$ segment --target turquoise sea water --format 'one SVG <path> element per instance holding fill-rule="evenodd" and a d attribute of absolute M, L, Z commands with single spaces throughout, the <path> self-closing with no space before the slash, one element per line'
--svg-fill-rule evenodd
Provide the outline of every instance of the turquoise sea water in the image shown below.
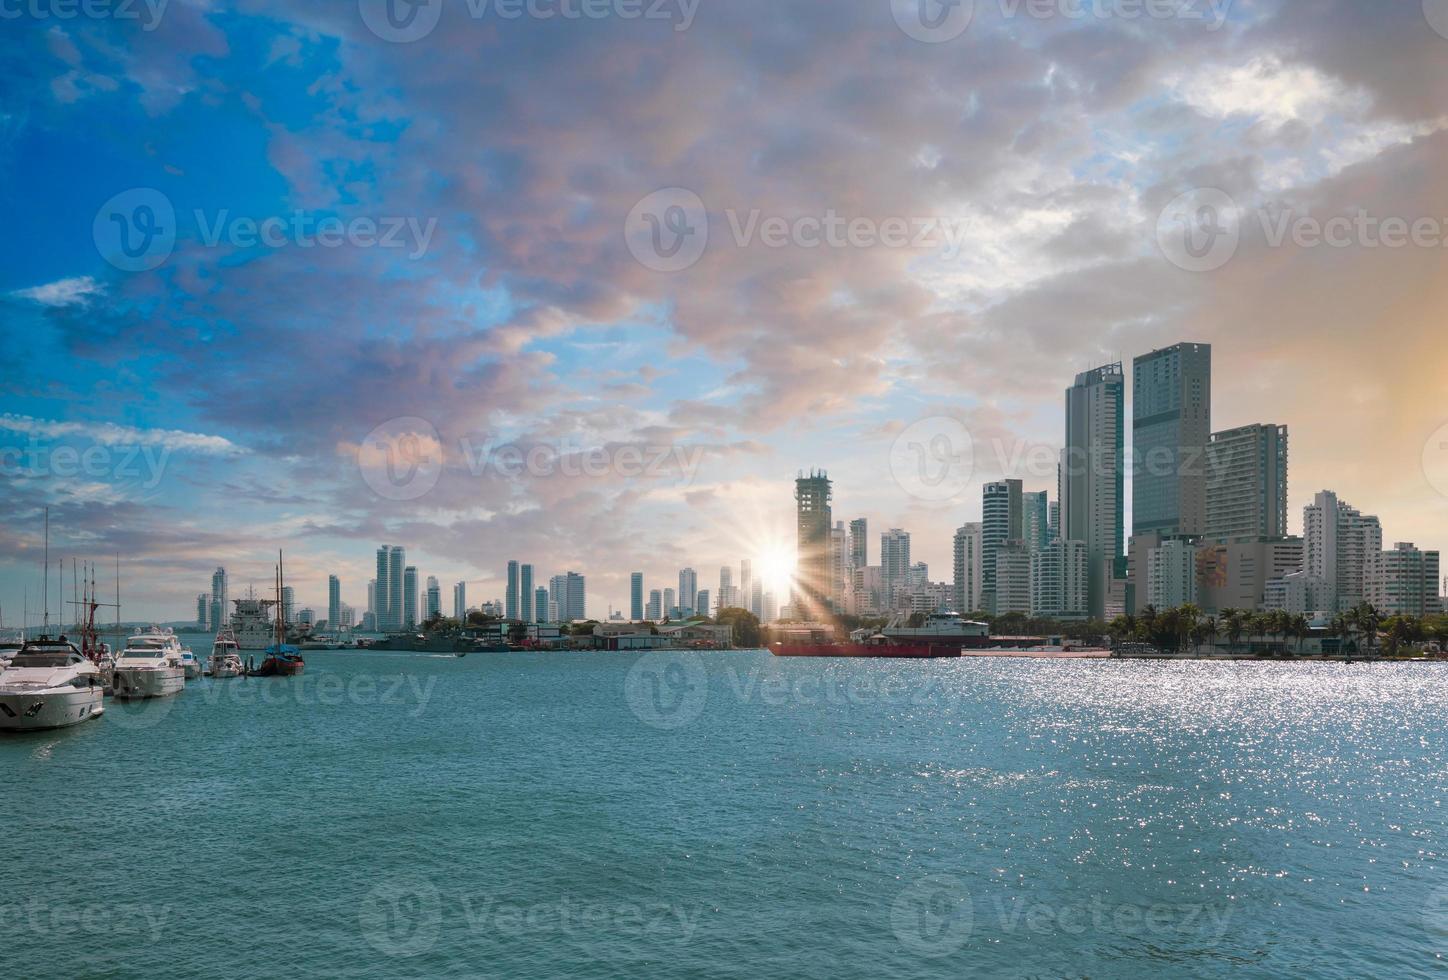
<path fill-rule="evenodd" d="M 179 699 L 109 708 L 107 718 L 70 731 L 0 739 L 1 946 L 9 975 L 69 977 L 319 976 L 878 978 L 989 976 L 1411 976 L 1442 972 L 1447 946 L 1448 673 L 1431 666 L 974 661 L 922 663 L 776 660 L 762 653 L 436 656 L 378 652 L 310 653 L 303 678 L 193 682 Z"/>

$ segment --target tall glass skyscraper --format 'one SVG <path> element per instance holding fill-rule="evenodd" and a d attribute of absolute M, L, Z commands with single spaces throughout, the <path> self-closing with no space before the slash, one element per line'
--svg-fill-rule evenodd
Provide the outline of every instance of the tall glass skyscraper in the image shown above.
<path fill-rule="evenodd" d="M 1133 381 L 1133 534 L 1199 535 L 1205 532 L 1207 504 L 1207 455 L 1211 437 L 1211 346 L 1206 344 L 1182 343 L 1135 358 Z"/>
<path fill-rule="evenodd" d="M 983 485 L 983 494 L 981 602 L 987 612 L 996 613 L 998 596 L 996 558 L 1001 549 L 1009 542 L 1023 542 L 1022 480 L 1011 479 Z"/>
<path fill-rule="evenodd" d="M 796 575 L 798 584 L 796 617 L 805 620 L 820 620 L 830 612 L 831 576 L 829 557 L 832 521 L 831 514 L 831 483 L 825 472 L 812 472 L 807 476 L 801 474 L 796 481 L 797 533 L 797 560 Z"/>
<path fill-rule="evenodd" d="M 514 559 L 507 562 L 505 601 L 505 619 L 512 621 L 518 619 L 520 610 L 519 593 L 519 573 L 520 563 Z"/>
<path fill-rule="evenodd" d="M 1212 434 L 1207 485 L 1207 516 L 1205 534 L 1208 538 L 1278 537 L 1287 535 L 1288 431 L 1285 425 L 1255 424 Z"/>
<path fill-rule="evenodd" d="M 693 613 L 696 609 L 698 588 L 696 571 L 692 568 L 684 568 L 679 571 L 679 585 L 678 602 L 682 613 L 687 616 Z"/>
<path fill-rule="evenodd" d="M 1079 374 L 1065 396 L 1065 445 L 1059 470 L 1060 533 L 1063 540 L 1085 542 L 1087 557 L 1088 612 L 1092 618 L 1103 619 L 1112 576 L 1124 573 L 1124 434 L 1125 388 L 1123 365 L 1118 362 Z"/>
<path fill-rule="evenodd" d="M 519 581 L 518 594 L 520 607 L 519 617 L 522 621 L 532 623 L 543 617 L 535 615 L 534 604 L 533 566 L 529 564 L 521 564 L 519 572 Z M 546 615 L 546 608 L 542 612 Z"/>
<path fill-rule="evenodd" d="M 644 617 L 644 597 L 643 572 L 632 572 L 630 586 L 630 619 L 635 622 L 643 621 Z"/>

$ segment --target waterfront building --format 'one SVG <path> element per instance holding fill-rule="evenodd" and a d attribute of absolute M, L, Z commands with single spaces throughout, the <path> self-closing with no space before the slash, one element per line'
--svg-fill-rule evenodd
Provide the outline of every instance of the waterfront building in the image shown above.
<path fill-rule="evenodd" d="M 519 591 L 520 585 L 520 563 L 516 560 L 508 560 L 506 568 L 505 604 L 505 618 L 511 621 L 519 619 L 520 609 Z"/>
<path fill-rule="evenodd" d="M 295 617 L 294 588 L 290 586 L 284 586 L 281 591 L 281 596 L 283 620 L 286 623 L 291 623 L 295 621 Z"/>
<path fill-rule="evenodd" d="M 540 586 L 533 591 L 533 605 L 534 623 L 548 623 L 557 622 L 557 613 L 555 605 L 550 601 L 548 588 Z"/>
<path fill-rule="evenodd" d="M 982 604 L 984 611 L 998 615 L 1010 610 L 998 606 L 997 565 L 996 557 L 999 551 L 1009 543 L 1020 543 L 1024 548 L 1023 529 L 1022 481 L 1014 479 L 984 484 L 983 490 L 982 553 Z M 1025 592 L 1029 595 L 1029 573 L 1027 564 Z"/>
<path fill-rule="evenodd" d="M 881 597 L 883 590 L 883 581 L 882 568 L 878 566 L 865 566 L 852 569 L 851 606 L 848 611 L 853 615 L 862 616 L 878 614 L 882 608 Z"/>
<path fill-rule="evenodd" d="M 771 623 L 776 621 L 780 618 L 776 598 L 773 592 L 768 592 L 764 594 L 762 602 L 762 622 Z"/>
<path fill-rule="evenodd" d="M 1422 618 L 1440 613 L 1439 588 L 1440 554 L 1436 551 L 1421 551 L 1413 543 L 1397 543 L 1393 549 L 1382 552 L 1370 578 L 1367 599 L 1382 616 L 1405 616 Z"/>
<path fill-rule="evenodd" d="M 367 599 L 366 612 L 372 613 L 375 616 L 377 612 L 377 580 L 373 579 L 368 581 L 367 592 Z"/>
<path fill-rule="evenodd" d="M 868 566 L 868 524 L 866 518 L 858 518 L 850 522 L 849 531 L 850 566 L 857 569 Z"/>
<path fill-rule="evenodd" d="M 429 576 L 426 580 L 426 612 L 424 620 L 428 621 L 441 617 L 441 593 L 438 579 L 434 576 Z"/>
<path fill-rule="evenodd" d="M 679 618 L 680 611 L 677 605 L 676 593 L 674 589 L 670 588 L 665 588 L 663 594 L 663 605 L 665 617 L 671 620 Z"/>
<path fill-rule="evenodd" d="M 328 614 L 327 618 L 329 626 L 334 628 L 340 623 L 342 607 L 339 578 L 335 574 L 328 577 Z"/>
<path fill-rule="evenodd" d="M 1303 558 L 1303 539 L 1299 537 L 1275 537 L 1259 536 L 1236 538 L 1226 541 L 1207 541 L 1197 547 L 1197 570 L 1198 604 L 1206 614 L 1217 613 L 1224 609 L 1252 611 L 1266 608 L 1269 585 L 1301 569 Z"/>
<path fill-rule="evenodd" d="M 663 608 L 662 603 L 663 599 L 661 590 L 655 589 L 650 591 L 645 617 L 649 622 L 657 622 L 663 620 Z"/>
<path fill-rule="evenodd" d="M 206 632 L 211 631 L 211 595 L 207 593 L 200 593 L 197 597 L 197 631 Z"/>
<path fill-rule="evenodd" d="M 377 624 L 376 613 L 372 611 L 368 611 L 363 614 L 361 628 L 363 632 L 377 632 L 378 628 Z"/>
<path fill-rule="evenodd" d="M 981 599 L 982 579 L 982 551 L 983 526 L 980 522 L 964 524 L 954 535 L 954 574 L 953 609 L 963 616 L 982 611 Z"/>
<path fill-rule="evenodd" d="M 711 595 L 709 590 L 699 590 L 696 594 L 696 604 L 694 608 L 694 615 L 706 617 L 711 615 L 710 603 L 711 599 Z"/>
<path fill-rule="evenodd" d="M 849 554 L 848 535 L 843 521 L 837 521 L 831 531 L 829 545 L 830 606 L 836 612 L 844 611 L 849 575 Z"/>
<path fill-rule="evenodd" d="M 632 572 L 630 578 L 630 619 L 635 622 L 643 621 L 645 615 L 643 572 Z"/>
<path fill-rule="evenodd" d="M 750 597 L 750 602 L 749 611 L 763 622 L 764 620 L 764 596 L 761 580 L 755 579 L 752 583 Z"/>
<path fill-rule="evenodd" d="M 1326 607 L 1327 612 L 1345 612 L 1366 600 L 1368 588 L 1382 555 L 1382 529 L 1377 517 L 1363 514 L 1339 499 L 1334 492 L 1322 491 L 1315 495 L 1314 502 L 1304 508 L 1304 570 L 1312 577 L 1321 580 L 1331 600 Z"/>
<path fill-rule="evenodd" d="M 1208 453 L 1206 537 L 1212 539 L 1247 537 L 1274 538 L 1287 536 L 1288 430 L 1284 425 L 1254 424 L 1213 434 Z"/>
<path fill-rule="evenodd" d="M 315 619 L 315 612 L 310 608 L 304 608 L 297 614 L 297 622 L 301 625 L 310 626 L 314 625 Z"/>
<path fill-rule="evenodd" d="M 1211 345 L 1196 343 L 1182 343 L 1135 358 L 1133 382 L 1133 534 L 1203 535 L 1206 523 L 1207 455 L 1211 432 Z"/>
<path fill-rule="evenodd" d="M 756 603 L 754 597 L 756 584 L 752 578 L 752 567 L 750 559 L 741 560 L 741 582 L 740 586 L 741 604 L 757 617 L 761 614 L 756 608 Z"/>
<path fill-rule="evenodd" d="M 1268 582 L 1264 593 L 1263 608 L 1268 611 L 1281 611 L 1296 615 L 1310 616 L 1326 620 L 1331 618 L 1332 614 L 1329 608 L 1336 598 L 1329 594 L 1326 581 L 1299 570 Z"/>
<path fill-rule="evenodd" d="M 458 581 L 453 588 L 453 618 L 464 622 L 467 617 L 466 585 L 465 581 Z"/>
<path fill-rule="evenodd" d="M 418 611 L 419 593 L 418 572 L 415 566 L 408 565 L 404 567 L 402 613 L 400 619 L 402 629 L 411 630 L 416 629 L 418 622 Z"/>
<path fill-rule="evenodd" d="M 1021 497 L 1022 507 L 1022 539 L 1028 551 L 1033 552 L 1041 550 L 1051 539 L 1049 520 L 1050 505 L 1047 492 L 1024 492 Z"/>
<path fill-rule="evenodd" d="M 1015 613 L 1031 615 L 1032 562 L 1030 553 L 1020 539 L 1012 539 L 998 544 L 994 557 L 994 614 L 998 616 Z"/>
<path fill-rule="evenodd" d="M 812 620 L 824 618 L 829 611 L 833 580 L 830 562 L 830 548 L 832 532 L 831 503 L 831 483 L 824 471 L 811 471 L 807 477 L 801 473 L 797 479 L 795 492 L 797 524 L 796 599 L 805 608 L 796 611 L 802 618 Z"/>
<path fill-rule="evenodd" d="M 1116 582 L 1126 574 L 1122 559 L 1125 536 L 1124 513 L 1125 488 L 1124 477 L 1125 378 L 1122 363 L 1116 362 L 1078 374 L 1065 395 L 1065 441 L 1058 473 L 1058 537 L 1086 543 L 1088 560 L 1088 607 L 1092 618 L 1105 620 L 1109 596 L 1125 592 L 1125 585 Z"/>
<path fill-rule="evenodd" d="M 376 575 L 373 606 L 377 631 L 392 632 L 402 629 L 403 596 L 403 579 L 405 564 L 405 553 L 402 547 L 385 545 L 378 548 L 376 562 Z"/>
<path fill-rule="evenodd" d="M 911 537 L 909 533 L 901 529 L 893 528 L 881 535 L 881 578 L 880 593 L 876 600 L 877 609 L 892 609 L 896 607 L 898 594 L 907 589 L 910 564 Z"/>
<path fill-rule="evenodd" d="M 519 569 L 518 591 L 519 605 L 519 618 L 526 623 L 535 622 L 533 603 L 535 593 L 533 581 L 533 566 L 529 564 L 520 564 Z"/>
<path fill-rule="evenodd" d="M 569 622 L 586 619 L 585 576 L 571 571 L 551 578 L 548 590 L 549 601 L 558 604 L 558 613 L 555 621 Z"/>
<path fill-rule="evenodd" d="M 1030 555 L 1031 569 L 1031 612 L 1032 616 L 1063 620 L 1080 620 L 1088 618 L 1088 552 L 1085 542 L 1068 541 L 1057 538 Z"/>
<path fill-rule="evenodd" d="M 719 588 L 717 604 L 719 609 L 740 607 L 740 602 L 738 591 L 733 585 L 732 568 L 726 565 L 720 567 L 719 580 Z"/>
<path fill-rule="evenodd" d="M 693 568 L 687 567 L 680 570 L 678 577 L 679 581 L 678 600 L 680 611 L 683 616 L 693 615 L 697 608 L 697 573 Z"/>
<path fill-rule="evenodd" d="M 948 612 L 953 602 L 954 588 L 952 583 L 924 581 L 913 585 L 908 597 L 908 610 L 912 613 L 932 614 L 940 612 Z"/>
<path fill-rule="evenodd" d="M 1196 545 L 1186 536 L 1173 536 L 1164 540 L 1147 554 L 1147 589 L 1148 603 L 1160 611 L 1198 602 L 1197 583 Z"/>
<path fill-rule="evenodd" d="M 213 573 L 211 582 L 209 616 L 209 630 L 218 630 L 225 626 L 229 625 L 231 611 L 228 592 L 228 576 L 224 567 L 217 567 Z"/>

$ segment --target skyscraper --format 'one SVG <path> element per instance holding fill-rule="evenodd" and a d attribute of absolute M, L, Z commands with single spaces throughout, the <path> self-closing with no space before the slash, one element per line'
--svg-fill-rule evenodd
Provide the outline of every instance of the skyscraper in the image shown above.
<path fill-rule="evenodd" d="M 403 547 L 385 545 L 378 548 L 376 562 L 376 580 L 374 606 L 376 630 L 383 632 L 396 631 L 403 627 L 403 575 L 405 564 L 405 556 Z"/>
<path fill-rule="evenodd" d="M 630 607 L 630 619 L 636 623 L 645 619 L 643 572 L 632 572 L 630 579 L 631 598 Z"/>
<path fill-rule="evenodd" d="M 519 584 L 518 591 L 520 608 L 518 617 L 525 622 L 535 622 L 533 607 L 534 592 L 533 579 L 533 566 L 529 564 L 521 564 L 519 572 Z"/>
<path fill-rule="evenodd" d="M 294 600 L 294 589 L 290 586 L 284 586 L 281 591 L 281 595 L 283 622 L 289 624 L 294 622 L 295 601 Z"/>
<path fill-rule="evenodd" d="M 751 584 L 749 600 L 749 611 L 763 622 L 764 616 L 764 608 L 762 582 L 756 578 Z"/>
<path fill-rule="evenodd" d="M 210 595 L 210 606 L 209 629 L 218 630 L 228 624 L 230 612 L 228 597 L 228 586 L 226 570 L 222 567 L 217 567 L 213 574 Z"/>
<path fill-rule="evenodd" d="M 997 553 L 1010 542 L 1021 543 L 1023 548 L 1022 481 L 1015 478 L 983 485 L 982 558 L 982 603 L 984 611 L 999 614 L 1013 610 L 1018 603 L 1012 602 L 1013 609 L 997 608 Z M 1029 591 L 1029 560 L 1025 572 L 1027 595 Z"/>
<path fill-rule="evenodd" d="M 732 567 L 721 565 L 719 577 L 718 607 L 722 609 L 737 606 L 738 600 L 734 593 L 732 582 Z"/>
<path fill-rule="evenodd" d="M 843 612 L 845 607 L 844 600 L 849 573 L 849 559 L 848 538 L 843 521 L 836 521 L 830 532 L 829 549 L 830 606 L 837 612 Z"/>
<path fill-rule="evenodd" d="M 678 614 L 677 599 L 675 590 L 671 588 L 665 588 L 663 594 L 663 607 L 666 618 L 672 619 L 677 618 Z"/>
<path fill-rule="evenodd" d="M 418 574 L 416 567 L 408 565 L 404 568 L 401 625 L 404 629 L 415 629 L 418 621 L 418 603 L 419 597 Z"/>
<path fill-rule="evenodd" d="M 1383 552 L 1370 577 L 1367 590 L 1367 599 L 1383 617 L 1402 616 L 1421 618 L 1441 613 L 1439 593 L 1440 552 L 1435 551 L 1421 551 L 1411 543 L 1397 543 L 1393 549 Z"/>
<path fill-rule="evenodd" d="M 462 581 L 458 581 L 453 588 L 453 617 L 460 621 L 465 621 L 467 616 L 466 583 Z"/>
<path fill-rule="evenodd" d="M 850 521 L 849 532 L 850 563 L 853 568 L 865 568 L 868 564 L 868 532 L 867 521 L 864 517 Z"/>
<path fill-rule="evenodd" d="M 956 533 L 954 539 L 954 610 L 964 616 L 981 611 L 982 535 L 982 524 L 977 522 L 964 525 Z"/>
<path fill-rule="evenodd" d="M 1079 374 L 1065 396 L 1065 446 L 1059 471 L 1059 537 L 1084 542 L 1087 550 L 1088 606 L 1090 617 L 1103 620 L 1113 578 L 1124 575 L 1124 438 L 1125 384 L 1122 364 L 1114 363 Z"/>
<path fill-rule="evenodd" d="M 534 622 L 539 623 L 553 622 L 555 618 L 552 613 L 548 589 L 539 585 L 534 591 Z"/>
<path fill-rule="evenodd" d="M 328 628 L 336 629 L 342 619 L 341 612 L 342 606 L 340 594 L 340 582 L 338 576 L 330 575 L 328 581 Z"/>
<path fill-rule="evenodd" d="M 908 574 L 911 563 L 910 556 L 910 534 L 902 529 L 894 528 L 881 535 L 881 604 L 888 609 L 893 609 L 897 601 L 897 595 L 908 588 Z"/>
<path fill-rule="evenodd" d="M 649 591 L 649 597 L 646 612 L 646 617 L 648 621 L 657 622 L 663 619 L 662 590 L 654 589 Z"/>
<path fill-rule="evenodd" d="M 679 573 L 678 579 L 679 583 L 678 602 L 681 613 L 686 616 L 690 615 L 696 610 L 697 596 L 697 574 L 693 568 L 682 568 Z"/>
<path fill-rule="evenodd" d="M 831 611 L 832 579 L 829 558 L 831 531 L 831 484 L 825 473 L 811 471 L 808 476 L 800 475 L 796 481 L 797 535 L 797 560 L 796 574 L 798 583 L 796 617 L 806 620 L 824 619 Z"/>
<path fill-rule="evenodd" d="M 577 573 L 570 571 L 564 574 L 553 576 L 548 587 L 548 598 L 551 603 L 557 603 L 558 619 L 564 623 L 586 619 L 585 577 Z"/>
<path fill-rule="evenodd" d="M 1022 493 L 1022 520 L 1023 540 L 1029 552 L 1040 551 L 1050 541 L 1049 512 L 1049 500 L 1047 491 Z"/>
<path fill-rule="evenodd" d="M 1087 550 L 1084 542 L 1057 539 L 1031 555 L 1031 616 L 1061 620 L 1078 620 L 1087 618 L 1088 594 L 1088 573 Z"/>
<path fill-rule="evenodd" d="M 1207 455 L 1211 434 L 1211 346 L 1206 344 L 1182 343 L 1134 359 L 1133 398 L 1133 534 L 1201 535 L 1206 527 Z"/>
<path fill-rule="evenodd" d="M 197 630 L 208 633 L 211 629 L 211 597 L 209 593 L 200 593 L 197 597 Z"/>
<path fill-rule="evenodd" d="M 696 606 L 694 610 L 695 615 L 700 616 L 711 616 L 710 603 L 711 598 L 709 590 L 699 590 L 696 595 Z"/>
<path fill-rule="evenodd" d="M 424 619 L 429 621 L 441 616 L 441 593 L 438 579 L 434 575 L 426 578 L 426 611 Z"/>
<path fill-rule="evenodd" d="M 1314 503 L 1304 508 L 1304 572 L 1321 583 L 1319 593 L 1333 602 L 1327 612 L 1345 612 L 1366 600 L 1369 586 L 1375 579 L 1382 556 L 1382 529 L 1377 517 L 1363 514 L 1339 499 L 1334 492 L 1322 491 L 1315 496 Z"/>
<path fill-rule="evenodd" d="M 1218 539 L 1238 537 L 1280 537 L 1287 534 L 1288 434 L 1286 425 L 1255 424 L 1213 434 L 1208 454 L 1206 538 Z"/>
<path fill-rule="evenodd" d="M 505 618 L 511 621 L 518 620 L 520 611 L 519 594 L 519 562 L 515 560 L 507 561 L 506 574 L 505 599 Z"/>

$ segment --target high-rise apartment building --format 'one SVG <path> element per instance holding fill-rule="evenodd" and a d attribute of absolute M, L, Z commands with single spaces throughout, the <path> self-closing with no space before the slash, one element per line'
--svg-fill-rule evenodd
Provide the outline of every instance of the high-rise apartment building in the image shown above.
<path fill-rule="evenodd" d="M 697 584 L 697 572 L 692 568 L 682 568 L 679 573 L 679 582 L 678 601 L 681 613 L 685 616 L 692 615 L 696 610 L 698 589 Z"/>
<path fill-rule="evenodd" d="M 1300 570 L 1303 560 L 1303 539 L 1299 537 L 1236 537 L 1218 540 L 1209 539 L 1197 547 L 1198 604 L 1205 613 L 1214 614 L 1226 609 L 1252 611 L 1266 608 L 1268 592 L 1272 584 Z"/>
<path fill-rule="evenodd" d="M 533 605 L 535 593 L 533 579 L 533 566 L 529 564 L 520 564 L 519 569 L 518 596 L 519 602 L 519 618 L 526 623 L 536 622 Z"/>
<path fill-rule="evenodd" d="M 562 575 L 552 576 L 548 590 L 549 601 L 557 603 L 559 620 L 565 622 L 586 620 L 585 576 L 569 571 Z"/>
<path fill-rule="evenodd" d="M 402 628 L 410 630 L 415 629 L 418 623 L 418 612 L 419 588 L 417 567 L 405 566 L 403 579 Z"/>
<path fill-rule="evenodd" d="M 1188 539 L 1179 536 L 1164 540 L 1148 552 L 1146 583 L 1148 603 L 1160 611 L 1198 602 L 1196 546 Z"/>
<path fill-rule="evenodd" d="M 1133 534 L 1152 532 L 1167 535 L 1201 535 L 1205 532 L 1207 512 L 1207 455 L 1211 434 L 1211 345 L 1182 343 L 1135 358 L 1133 369 Z"/>
<path fill-rule="evenodd" d="M 441 593 L 439 581 L 435 576 L 429 576 L 426 580 L 426 592 L 424 621 L 433 620 L 441 616 Z"/>
<path fill-rule="evenodd" d="M 632 572 L 630 578 L 630 619 L 635 622 L 644 621 L 645 615 L 643 572 Z"/>
<path fill-rule="evenodd" d="M 534 591 L 534 600 L 533 611 L 536 623 L 548 623 L 557 621 L 557 611 L 555 605 L 550 601 L 548 589 L 539 585 Z"/>
<path fill-rule="evenodd" d="M 200 593 L 197 597 L 197 609 L 196 628 L 202 632 L 211 632 L 211 597 L 209 593 Z"/>
<path fill-rule="evenodd" d="M 844 612 L 849 570 L 849 557 L 848 535 L 843 521 L 837 521 L 831 531 L 829 553 L 830 599 L 831 608 L 836 612 Z"/>
<path fill-rule="evenodd" d="M 852 568 L 863 568 L 868 566 L 868 526 L 866 518 L 858 518 L 850 522 L 849 531 L 850 564 Z"/>
<path fill-rule="evenodd" d="M 752 577 L 752 567 L 750 559 L 741 560 L 741 582 L 740 586 L 741 604 L 755 615 L 759 616 L 754 599 L 754 589 L 757 584 Z"/>
<path fill-rule="evenodd" d="M 825 618 L 831 610 L 832 579 L 829 556 L 832 526 L 831 509 L 831 484 L 825 472 L 812 472 L 807 476 L 801 474 L 796 481 L 796 509 L 797 513 L 796 614 L 800 619 L 813 620 Z"/>
<path fill-rule="evenodd" d="M 290 586 L 284 586 L 281 591 L 281 596 L 283 619 L 284 622 L 289 624 L 295 621 L 295 608 L 294 589 Z"/>
<path fill-rule="evenodd" d="M 1047 491 L 1022 493 L 1022 539 L 1028 551 L 1034 552 L 1042 549 L 1051 539 L 1049 520 L 1050 505 Z"/>
<path fill-rule="evenodd" d="M 954 610 L 963 616 L 982 611 L 981 601 L 982 579 L 982 523 L 976 522 L 966 524 L 958 529 L 954 537 L 954 587 L 953 596 Z"/>
<path fill-rule="evenodd" d="M 400 546 L 385 545 L 378 548 L 376 558 L 376 583 L 373 589 L 373 606 L 376 629 L 381 632 L 395 632 L 403 628 L 403 582 L 405 563 L 405 550 Z"/>
<path fill-rule="evenodd" d="M 894 609 L 899 596 L 908 591 L 908 575 L 910 567 L 910 534 L 902 529 L 894 528 L 881 535 L 881 594 L 878 601 L 882 609 Z"/>
<path fill-rule="evenodd" d="M 696 602 L 694 613 L 697 616 L 707 616 L 711 615 L 711 610 L 710 606 L 711 598 L 710 590 L 699 590 L 696 594 Z"/>
<path fill-rule="evenodd" d="M 1421 551 L 1411 543 L 1397 543 L 1392 550 L 1383 551 L 1368 582 L 1367 599 L 1382 616 L 1425 617 L 1441 613 L 1439 586 L 1440 554 L 1436 551 Z"/>
<path fill-rule="evenodd" d="M 460 621 L 466 621 L 467 615 L 466 582 L 460 581 L 453 586 L 453 617 Z"/>
<path fill-rule="evenodd" d="M 1368 589 L 1382 557 L 1382 529 L 1377 517 L 1364 514 L 1338 499 L 1335 493 L 1324 491 L 1315 495 L 1314 502 L 1304 508 L 1304 569 L 1309 577 L 1321 580 L 1323 593 L 1333 599 L 1329 612 L 1344 612 L 1366 600 Z"/>
<path fill-rule="evenodd" d="M 1208 452 L 1206 538 L 1223 539 L 1237 537 L 1279 537 L 1287 535 L 1288 433 L 1286 425 L 1255 424 L 1213 434 Z"/>
<path fill-rule="evenodd" d="M 214 572 L 211 580 L 209 630 L 218 630 L 228 625 L 231 611 L 229 605 L 227 572 L 223 567 L 218 567 Z"/>
<path fill-rule="evenodd" d="M 519 619 L 521 606 L 519 593 L 520 585 L 520 563 L 516 560 L 507 561 L 506 572 L 505 601 L 505 618 L 511 621 Z"/>
<path fill-rule="evenodd" d="M 1125 379 L 1122 365 L 1118 362 L 1078 374 L 1065 395 L 1065 442 L 1058 477 L 1059 512 L 1057 537 L 1086 544 L 1088 567 L 1088 605 L 1091 618 L 1103 619 L 1115 581 L 1124 576 L 1124 471 Z"/>
<path fill-rule="evenodd" d="M 663 604 L 665 616 L 671 620 L 679 617 L 680 610 L 678 610 L 676 592 L 674 588 L 665 588 L 663 594 Z"/>
<path fill-rule="evenodd" d="M 1032 567 L 1032 553 L 1027 550 L 1020 539 L 1011 539 L 999 543 L 994 554 L 994 567 L 993 586 L 995 590 L 995 615 L 1017 614 L 1031 615 Z"/>
<path fill-rule="evenodd" d="M 1011 479 L 983 485 L 982 557 L 982 604 L 986 612 L 1001 614 L 1011 610 L 998 608 L 997 566 L 996 555 L 1007 543 L 1016 542 L 1024 546 L 1023 531 L 1022 480 Z M 1029 595 L 1029 574 L 1027 561 L 1026 594 Z"/>
<path fill-rule="evenodd" d="M 662 603 L 663 599 L 661 590 L 655 589 L 650 591 L 646 611 L 646 619 L 651 622 L 657 622 L 663 620 L 663 608 Z"/>
<path fill-rule="evenodd" d="M 1031 615 L 1059 620 L 1082 620 L 1088 617 L 1088 553 L 1084 542 L 1063 540 L 1058 538 L 1031 554 Z"/>
<path fill-rule="evenodd" d="M 328 584 L 328 627 L 334 629 L 340 624 L 342 616 L 342 605 L 340 591 L 340 581 L 337 575 L 329 575 Z"/>

